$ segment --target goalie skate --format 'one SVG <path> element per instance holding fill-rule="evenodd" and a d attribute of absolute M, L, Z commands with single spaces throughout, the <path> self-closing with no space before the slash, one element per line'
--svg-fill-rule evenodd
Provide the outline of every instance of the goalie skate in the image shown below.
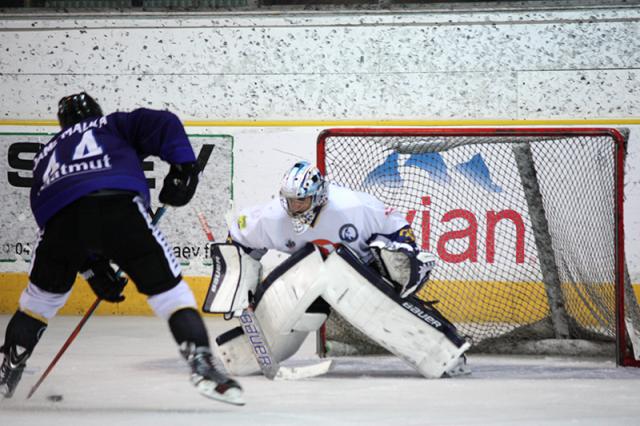
<path fill-rule="evenodd" d="M 235 405 L 244 405 L 243 392 L 241 386 L 234 380 L 217 370 L 214 365 L 212 355 L 210 349 L 206 347 L 202 347 L 196 348 L 192 345 L 189 346 L 183 345 L 181 351 L 192 370 L 191 377 L 191 381 L 198 391 L 203 396 L 223 402 Z"/>
<path fill-rule="evenodd" d="M 442 378 L 450 378 L 454 377 L 470 375 L 471 371 L 467 364 L 466 355 L 463 354 L 452 362 L 450 367 L 443 373 Z"/>

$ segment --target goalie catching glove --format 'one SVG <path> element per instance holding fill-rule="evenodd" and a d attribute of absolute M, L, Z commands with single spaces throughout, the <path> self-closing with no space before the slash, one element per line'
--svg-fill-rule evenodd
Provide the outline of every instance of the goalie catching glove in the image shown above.
<path fill-rule="evenodd" d="M 125 297 L 122 293 L 128 281 L 126 277 L 118 275 L 106 258 L 99 258 L 86 261 L 81 270 L 81 274 L 89 284 L 96 296 L 103 300 L 114 303 L 118 303 L 124 301 Z"/>
<path fill-rule="evenodd" d="M 420 291 L 428 281 L 431 271 L 435 267 L 436 259 L 434 255 L 428 252 L 420 252 L 416 254 L 414 249 L 410 244 L 379 240 L 375 240 L 368 245 L 374 257 L 374 262 L 382 275 L 392 281 L 400 297 L 405 298 Z"/>
<path fill-rule="evenodd" d="M 177 207 L 186 205 L 191 199 L 194 196 L 199 179 L 200 168 L 196 162 L 191 162 L 182 164 L 172 164 L 168 173 L 164 180 L 163 186 L 159 195 L 159 202 Z"/>

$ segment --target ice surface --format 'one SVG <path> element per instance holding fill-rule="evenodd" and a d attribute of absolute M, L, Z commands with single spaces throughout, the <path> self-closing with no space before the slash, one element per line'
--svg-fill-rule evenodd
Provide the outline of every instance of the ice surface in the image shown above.
<path fill-rule="evenodd" d="M 327 376 L 299 381 L 270 381 L 261 376 L 239 378 L 245 390 L 246 407 L 236 407 L 207 399 L 199 395 L 188 381 L 188 367 L 179 357 L 166 323 L 154 317 L 111 317 L 97 316 L 91 318 L 54 369 L 31 399 L 26 401 L 26 395 L 81 318 L 77 317 L 55 317 L 29 362 L 21 383 L 12 399 L 0 400 L 0 425 L 16 426 L 79 425 L 134 425 L 138 426 L 189 425 L 490 425 L 640 425 L 640 369 L 616 367 L 612 360 L 590 358 L 578 360 L 558 357 L 505 357 L 472 355 L 469 359 L 473 374 L 463 378 L 435 380 L 423 379 L 401 361 L 392 357 L 337 358 L 331 372 Z M 315 360 L 313 340 L 309 338 L 300 353 L 290 364 Z M 212 337 L 232 325 L 215 316 L 206 319 Z M 2 339 L 9 316 L 0 316 L 0 335 Z M 49 401 L 46 396 L 60 394 L 65 398 L 59 402 Z"/>

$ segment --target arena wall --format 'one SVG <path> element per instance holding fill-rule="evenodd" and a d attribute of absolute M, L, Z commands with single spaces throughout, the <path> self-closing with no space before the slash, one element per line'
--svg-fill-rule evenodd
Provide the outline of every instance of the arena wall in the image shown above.
<path fill-rule="evenodd" d="M 27 273 L 35 227 L 29 212 L 24 158 L 15 144 L 43 143 L 55 130 L 55 106 L 60 97 L 83 89 L 97 98 L 107 112 L 144 107 L 173 110 L 184 120 L 198 150 L 209 143 L 215 145 L 207 166 L 211 181 L 201 187 L 193 206 L 170 212 L 163 225 L 184 264 L 186 276 L 201 301 L 208 282 L 204 244 L 194 212 L 203 209 L 219 235 L 224 233 L 224 212 L 229 208 L 228 197 L 239 207 L 268 200 L 276 195 L 281 174 L 297 158 L 315 159 L 315 139 L 323 128 L 341 126 L 498 126 L 587 125 L 625 127 L 631 130 L 625 190 L 627 259 L 633 282 L 640 283 L 640 217 L 634 213 L 640 209 L 640 139 L 640 9 L 632 7 L 555 10 L 484 12 L 327 12 L 183 14 L 93 15 L 3 15 L 0 19 L 0 140 L 3 155 L 0 194 L 4 200 L 0 238 L 0 312 L 13 312 Z M 101 313 L 132 314 L 150 312 L 130 285 L 127 303 L 100 307 Z M 86 308 L 89 289 L 81 282 L 62 313 L 82 313 Z M 157 181 L 164 171 L 158 162 L 148 177 Z M 267 260 L 273 266 L 283 257 L 273 253 Z"/>

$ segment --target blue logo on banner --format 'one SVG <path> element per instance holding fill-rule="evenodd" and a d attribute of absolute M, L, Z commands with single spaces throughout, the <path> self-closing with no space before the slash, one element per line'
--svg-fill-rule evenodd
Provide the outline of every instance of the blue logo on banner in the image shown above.
<path fill-rule="evenodd" d="M 502 188 L 493 182 L 488 168 L 481 155 L 478 152 L 472 159 L 465 163 L 458 164 L 456 168 L 461 174 L 484 189 L 489 192 L 494 192 L 498 193 L 502 191 Z"/>
<path fill-rule="evenodd" d="M 470 181 L 480 187 L 489 192 L 500 193 L 503 189 L 493 181 L 490 171 L 480 153 L 472 157 L 469 161 L 456 165 L 453 169 Z M 416 167 L 426 171 L 431 179 L 438 184 L 445 185 L 450 183 L 451 179 L 448 168 L 441 154 L 439 153 L 423 153 L 421 154 L 412 154 L 406 161 L 403 166 L 408 167 Z M 403 183 L 398 168 L 398 153 L 393 153 L 388 156 L 384 162 L 369 173 L 364 180 L 364 186 L 379 185 L 391 188 L 401 188 Z"/>
<path fill-rule="evenodd" d="M 398 170 L 398 153 L 392 153 L 387 158 L 384 163 L 377 167 L 367 175 L 364 181 L 364 186 L 367 187 L 373 185 L 380 185 L 393 188 L 402 188 L 402 180 Z"/>
<path fill-rule="evenodd" d="M 450 177 L 447 171 L 447 166 L 439 153 L 424 153 L 420 154 L 412 154 L 405 163 L 404 166 L 408 167 L 413 166 L 424 170 L 428 172 L 431 179 L 440 184 L 448 184 L 450 181 Z"/>

